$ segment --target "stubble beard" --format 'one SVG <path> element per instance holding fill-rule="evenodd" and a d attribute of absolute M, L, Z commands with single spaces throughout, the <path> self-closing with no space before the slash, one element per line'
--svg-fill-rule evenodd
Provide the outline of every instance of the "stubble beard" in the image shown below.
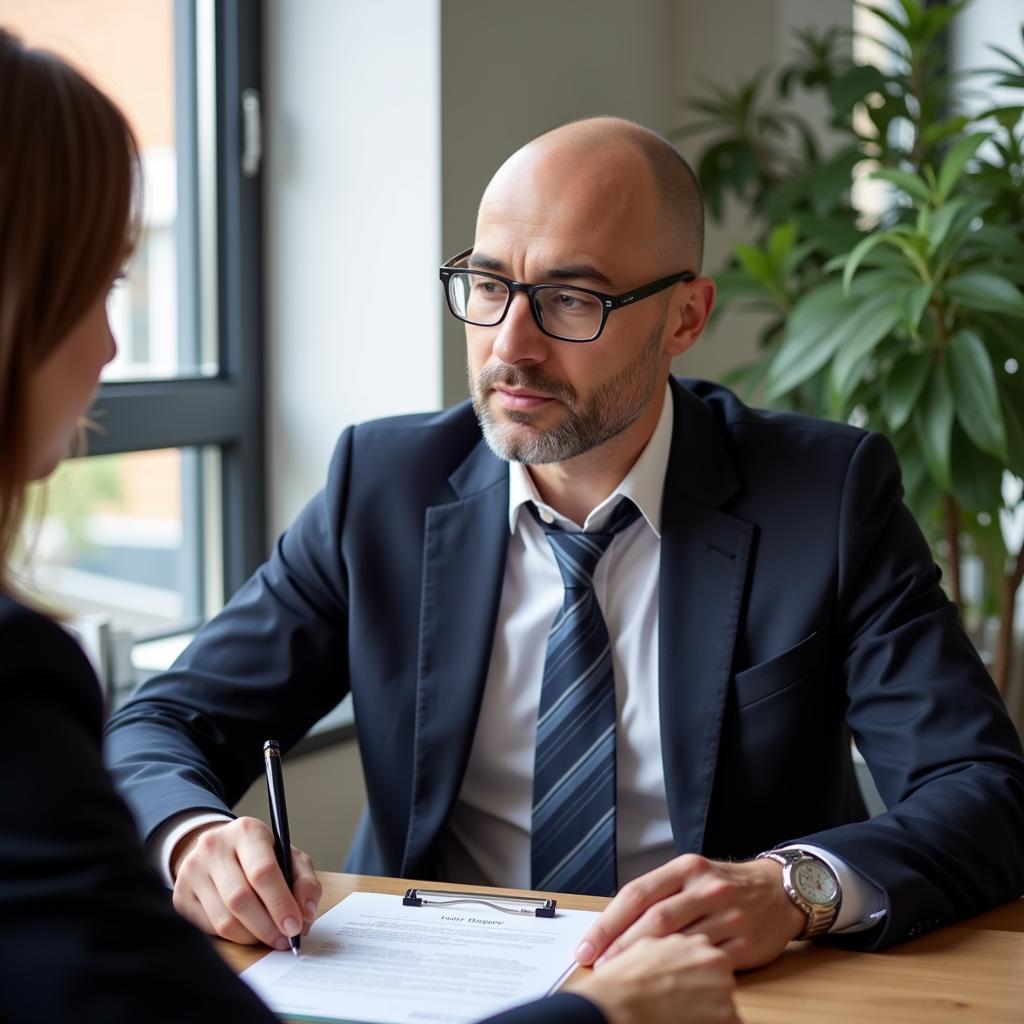
<path fill-rule="evenodd" d="M 586 404 L 580 408 L 576 391 L 566 382 L 529 367 L 502 365 L 484 368 L 475 380 L 468 371 L 469 387 L 475 412 L 487 445 L 498 458 L 530 465 L 563 462 L 593 450 L 621 433 L 641 416 L 648 406 L 659 384 L 660 344 L 667 313 L 648 337 L 636 359 L 596 388 Z M 487 401 L 489 390 L 496 386 L 518 388 L 552 397 L 562 403 L 564 414 L 560 423 L 546 430 L 532 427 L 532 413 L 505 409 L 501 414 L 507 422 L 499 422 Z"/>

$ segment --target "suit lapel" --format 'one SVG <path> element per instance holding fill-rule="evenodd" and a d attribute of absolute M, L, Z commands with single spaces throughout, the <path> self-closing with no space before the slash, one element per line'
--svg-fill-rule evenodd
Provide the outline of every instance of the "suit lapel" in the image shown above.
<path fill-rule="evenodd" d="M 663 504 L 659 607 L 659 690 L 662 754 L 670 817 L 677 852 L 701 851 L 713 785 L 725 705 L 754 532 L 753 526 L 718 509 L 739 487 L 721 429 L 707 405 L 673 381 L 674 430 Z"/>
<path fill-rule="evenodd" d="M 402 874 L 413 877 L 431 866 L 425 860 L 459 792 L 472 744 L 487 674 L 503 580 L 508 540 L 508 466 L 492 455 L 482 440 L 449 481 L 459 501 L 427 508 L 425 520 L 417 690 L 413 795 Z"/>

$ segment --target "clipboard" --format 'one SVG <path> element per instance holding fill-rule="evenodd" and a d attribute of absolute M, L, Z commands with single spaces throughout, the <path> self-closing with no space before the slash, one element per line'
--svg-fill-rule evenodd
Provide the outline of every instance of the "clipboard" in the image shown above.
<path fill-rule="evenodd" d="M 481 904 L 493 909 L 512 914 L 554 919 L 557 901 L 551 898 L 520 896 L 505 896 L 498 894 L 467 891 L 420 888 L 408 888 L 402 899 L 403 905 L 413 907 L 427 906 L 452 907 L 467 904 Z"/>

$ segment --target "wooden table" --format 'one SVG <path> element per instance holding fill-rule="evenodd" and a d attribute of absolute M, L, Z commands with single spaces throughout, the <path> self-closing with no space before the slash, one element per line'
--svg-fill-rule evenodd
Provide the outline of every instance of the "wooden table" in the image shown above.
<path fill-rule="evenodd" d="M 793 943 L 780 959 L 764 968 L 740 974 L 737 1004 L 745 1024 L 943 1024 L 1022 1024 L 1024 1020 L 1024 898 L 989 913 L 943 929 L 880 954 L 856 953 L 805 943 Z M 438 886 L 434 883 L 368 876 L 319 872 L 324 889 L 320 912 L 328 910 L 354 890 L 401 894 L 412 885 Z M 235 970 L 241 971 L 266 954 L 264 947 L 248 947 L 218 940 L 218 949 Z M 608 900 L 582 896 L 559 896 L 559 906 L 599 911 Z"/>

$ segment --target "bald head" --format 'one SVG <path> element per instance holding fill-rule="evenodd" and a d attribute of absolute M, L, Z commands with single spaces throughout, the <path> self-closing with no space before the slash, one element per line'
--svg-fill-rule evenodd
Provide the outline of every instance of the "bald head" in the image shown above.
<path fill-rule="evenodd" d="M 650 205 L 652 214 L 646 227 L 650 237 L 648 243 L 658 251 L 666 272 L 681 270 L 700 272 L 703 252 L 704 220 L 703 199 L 699 183 L 685 159 L 660 135 L 634 122 L 619 118 L 601 117 L 570 123 L 543 134 L 514 153 L 498 170 L 484 194 L 480 207 L 483 214 L 491 196 L 510 187 L 521 187 L 526 172 L 534 177 L 533 186 L 548 189 L 550 202 L 558 202 L 560 192 L 571 193 L 575 202 L 582 195 L 591 195 L 590 214 L 596 216 L 620 210 L 631 204 L 640 208 Z"/>

